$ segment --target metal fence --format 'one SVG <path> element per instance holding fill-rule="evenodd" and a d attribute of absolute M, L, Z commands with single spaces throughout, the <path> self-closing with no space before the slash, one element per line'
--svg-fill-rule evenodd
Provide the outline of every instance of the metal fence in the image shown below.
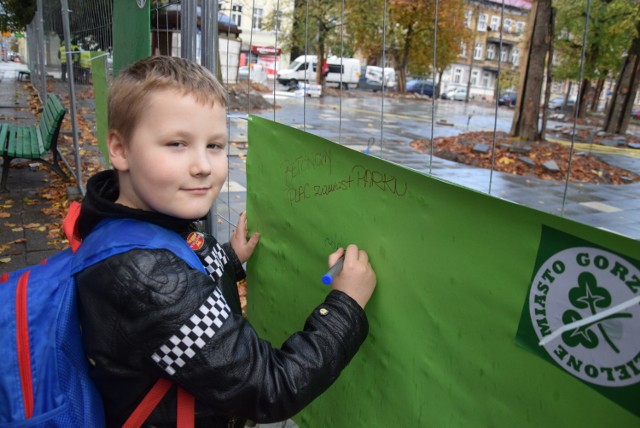
<path fill-rule="evenodd" d="M 327 96 L 320 100 L 309 97 L 311 86 L 301 86 L 302 93 L 294 113 L 282 107 L 284 97 L 296 95 L 278 83 L 276 73 L 285 68 L 289 60 L 284 53 L 290 51 L 302 55 L 315 55 L 318 49 L 317 19 L 313 13 L 323 3 L 333 5 L 328 14 L 336 28 L 323 49 L 341 60 L 353 55 L 349 20 L 355 3 L 346 0 L 325 2 L 283 0 L 201 1 L 151 0 L 149 4 L 151 19 L 151 54 L 178 55 L 196 60 L 214 71 L 231 91 L 246 91 L 246 108 L 239 106 L 240 114 L 253 112 L 249 94 L 255 91 L 249 86 L 235 87 L 239 79 L 258 80 L 270 91 L 265 97 L 273 107 L 258 114 L 327 138 L 367 153 L 397 162 L 402 156 L 394 156 L 399 146 L 410 152 L 409 144 L 419 136 L 428 143 L 419 165 L 413 159 L 404 165 L 435 176 L 441 173 L 434 165 L 434 138 L 474 130 L 492 132 L 489 150 L 495 152 L 498 132 L 510 130 L 510 111 L 500 106 L 499 95 L 515 89 L 513 79 L 519 74 L 518 63 L 525 55 L 529 32 L 523 29 L 530 25 L 528 2 L 520 0 L 467 0 L 457 23 L 477 30 L 481 25 L 491 43 L 481 47 L 473 37 L 453 48 L 462 52 L 448 67 L 440 67 L 438 44 L 445 43 L 441 21 L 451 6 L 447 1 L 429 0 L 432 15 L 431 50 L 420 54 L 431 58 L 430 71 L 417 73 L 419 77 L 439 83 L 442 92 L 449 88 L 466 89 L 467 98 L 474 90 L 478 97 L 460 108 L 467 124 L 451 126 L 452 103 L 433 96 L 425 100 L 409 114 L 399 114 L 405 101 L 384 85 L 361 101 L 355 101 L 354 90 L 345 88 L 341 79 L 337 89 L 325 89 Z M 29 61 L 34 86 L 42 98 L 47 92 L 47 73 L 57 78 L 62 72 L 58 53 L 65 37 L 65 12 L 69 15 L 69 43 L 79 46 L 79 51 L 101 51 L 111 57 L 113 0 L 38 0 L 38 13 L 27 29 Z M 377 53 L 368 56 L 375 66 L 380 66 L 384 81 L 386 67 L 398 61 L 398 47 L 386 36 L 397 23 L 391 21 L 391 0 L 379 0 L 369 11 L 369 24 L 379 28 Z M 580 71 L 578 78 L 549 80 L 547 95 L 553 90 L 562 92 L 565 98 L 580 97 L 582 79 L 590 65 L 585 50 L 593 31 L 588 25 L 594 0 L 579 1 L 584 21 L 580 34 L 573 34 L 583 45 L 576 64 Z M 575 143 L 582 125 L 576 114 L 570 114 L 562 132 L 568 133 L 572 156 L 577 152 L 597 153 L 591 134 L 591 145 L 578 149 Z M 74 87 L 90 83 L 79 53 L 66 52 L 72 63 L 77 63 L 69 88 L 72 109 L 76 102 Z M 490 171 L 471 185 L 478 190 L 501 197 L 494 187 L 494 166 L 498 159 L 493 159 Z M 570 161 L 561 206 L 550 210 L 564 216 L 567 195 L 581 191 L 581 186 L 568 181 L 572 166 Z M 232 141 L 246 137 L 246 122 L 232 118 L 228 127 Z M 286 35 L 297 28 L 304 40 L 293 46 Z M 212 217 L 230 226 L 232 222 L 229 213 L 222 214 L 218 212 Z M 74 137 L 78 175 L 80 163 L 76 127 L 74 123 Z M 263 55 L 255 49 L 267 39 L 270 51 Z M 614 87 L 615 69 L 605 81 L 610 89 Z M 316 72 L 308 69 L 303 78 L 312 81 Z M 606 105 L 610 100 L 605 90 L 599 98 Z M 410 133 L 403 132 L 402 127 L 414 127 Z M 493 13 L 481 12 L 486 5 Z M 411 75 L 411 61 L 405 69 Z M 455 182 L 456 176 L 444 177 Z"/>

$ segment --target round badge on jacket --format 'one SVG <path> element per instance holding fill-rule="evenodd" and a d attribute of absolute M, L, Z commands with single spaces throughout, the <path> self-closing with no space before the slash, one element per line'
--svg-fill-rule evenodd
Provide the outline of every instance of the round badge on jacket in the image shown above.
<path fill-rule="evenodd" d="M 203 246 L 205 241 L 204 237 L 201 233 L 197 232 L 191 232 L 188 236 L 186 241 L 192 250 L 196 251 L 200 250 Z"/>

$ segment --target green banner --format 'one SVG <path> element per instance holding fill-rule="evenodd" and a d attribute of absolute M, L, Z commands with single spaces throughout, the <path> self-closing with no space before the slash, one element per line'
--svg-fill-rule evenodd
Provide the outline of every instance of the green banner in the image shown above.
<path fill-rule="evenodd" d="M 378 278 L 378 286 L 366 309 L 370 322 L 370 334 L 364 346 L 334 385 L 293 419 L 302 427 L 387 427 L 424 426 L 443 427 L 638 426 L 640 419 L 620 404 L 516 343 L 516 335 L 538 260 L 543 230 L 551 228 L 630 260 L 640 259 L 640 242 L 499 199 L 412 171 L 286 126 L 251 115 L 249 123 L 248 182 L 247 207 L 250 229 L 262 232 L 261 242 L 248 266 L 248 317 L 260 334 L 277 346 L 289 335 L 302 328 L 305 319 L 329 291 L 320 281 L 327 268 L 327 255 L 338 246 L 356 243 L 367 251 Z"/>
<path fill-rule="evenodd" d="M 113 76 L 117 76 L 122 69 L 142 58 L 148 57 L 151 53 L 150 8 L 150 1 L 144 2 L 138 2 L 131 0 L 114 0 L 113 5 Z"/>
<path fill-rule="evenodd" d="M 92 81 L 94 92 L 94 102 L 95 108 L 98 146 L 108 168 L 110 164 L 106 143 L 107 131 L 107 99 L 108 93 L 107 70 L 107 56 L 106 52 L 98 51 L 91 51 L 91 69 Z"/>

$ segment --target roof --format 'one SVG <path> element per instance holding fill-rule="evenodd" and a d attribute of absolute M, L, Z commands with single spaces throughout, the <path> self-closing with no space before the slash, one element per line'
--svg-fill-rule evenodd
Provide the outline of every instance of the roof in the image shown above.
<path fill-rule="evenodd" d="M 504 4 L 505 6 L 509 6 L 518 8 L 527 9 L 531 9 L 532 3 L 532 1 L 528 0 L 504 0 Z M 503 0 L 487 0 L 493 3 L 502 4 Z"/>

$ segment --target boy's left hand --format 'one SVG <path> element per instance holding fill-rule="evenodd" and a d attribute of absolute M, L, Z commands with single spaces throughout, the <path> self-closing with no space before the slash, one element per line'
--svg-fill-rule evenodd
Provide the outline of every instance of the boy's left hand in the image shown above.
<path fill-rule="evenodd" d="M 249 260 L 259 241 L 260 235 L 258 232 L 253 233 L 251 237 L 247 240 L 247 233 L 248 231 L 246 221 L 246 212 L 241 212 L 238 224 L 231 239 L 231 245 L 241 263 L 244 263 Z"/>

